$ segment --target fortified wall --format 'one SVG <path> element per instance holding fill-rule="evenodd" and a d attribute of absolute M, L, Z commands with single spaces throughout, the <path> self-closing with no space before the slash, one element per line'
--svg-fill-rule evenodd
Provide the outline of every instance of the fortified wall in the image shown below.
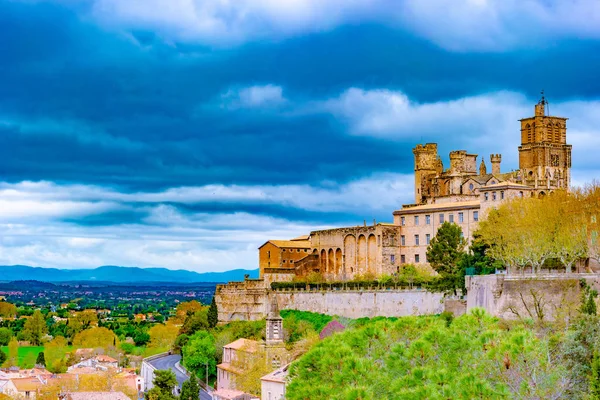
<path fill-rule="evenodd" d="M 476 307 L 483 308 L 491 314 L 504 319 L 513 319 L 529 318 L 535 320 L 563 320 L 567 321 L 576 314 L 577 310 L 580 306 L 582 278 L 590 286 L 596 290 L 600 290 L 600 276 L 594 273 L 586 274 L 566 274 L 523 275 L 490 275 L 466 276 L 467 298 L 467 312 Z"/>
<path fill-rule="evenodd" d="M 266 317 L 272 295 L 276 297 L 280 309 L 290 309 L 354 318 L 383 316 L 388 317 L 439 314 L 445 310 L 444 294 L 440 293 L 433 293 L 419 288 L 409 289 L 396 289 L 390 288 L 323 290 L 293 289 L 272 290 L 268 288 L 265 281 L 247 279 L 242 282 L 233 282 L 226 285 L 217 285 L 215 299 L 218 309 L 219 323 L 225 323 L 237 320 L 260 320 Z M 457 306 L 453 302 L 451 307 Z"/>

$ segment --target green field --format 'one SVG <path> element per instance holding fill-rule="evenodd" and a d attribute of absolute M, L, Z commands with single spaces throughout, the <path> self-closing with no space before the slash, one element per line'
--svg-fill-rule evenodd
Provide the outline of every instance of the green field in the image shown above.
<path fill-rule="evenodd" d="M 19 347 L 18 352 L 18 363 L 21 368 L 32 368 L 34 365 L 39 352 L 45 351 L 43 346 L 22 346 L 24 347 Z M 8 355 L 8 347 L 3 345 L 0 349 Z"/>

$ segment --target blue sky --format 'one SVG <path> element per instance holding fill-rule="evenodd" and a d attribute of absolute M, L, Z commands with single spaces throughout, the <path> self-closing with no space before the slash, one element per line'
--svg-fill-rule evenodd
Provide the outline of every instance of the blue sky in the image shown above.
<path fill-rule="evenodd" d="M 392 211 L 413 200 L 412 147 L 419 142 L 438 142 L 443 158 L 452 149 L 465 149 L 481 155 L 502 152 L 504 171 L 518 167 L 519 118 L 530 116 L 541 89 L 546 91 L 551 114 L 568 117 L 568 142 L 573 144 L 573 184 L 578 185 L 599 177 L 600 105 L 600 3 L 592 1 L 380 0 L 90 0 L 0 1 L 0 263 L 69 268 L 114 265 L 183 268 L 201 272 L 257 267 L 257 247 L 269 238 L 289 238 L 321 228 L 391 220 Z"/>

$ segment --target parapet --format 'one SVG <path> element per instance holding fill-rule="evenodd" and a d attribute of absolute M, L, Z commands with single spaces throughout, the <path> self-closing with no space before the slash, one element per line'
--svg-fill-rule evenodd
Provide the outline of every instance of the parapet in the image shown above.
<path fill-rule="evenodd" d="M 432 153 L 437 153 L 437 143 L 428 143 L 424 144 L 417 144 L 413 150 L 413 153 L 418 153 L 425 152 L 429 153 L 434 152 Z"/>

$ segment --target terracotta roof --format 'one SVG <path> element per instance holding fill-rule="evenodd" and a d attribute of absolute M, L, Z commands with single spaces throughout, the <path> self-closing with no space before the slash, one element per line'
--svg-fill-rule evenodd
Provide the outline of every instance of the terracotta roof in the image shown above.
<path fill-rule="evenodd" d="M 303 240 L 304 241 L 309 240 L 310 236 L 311 235 L 302 235 L 300 236 L 299 236 L 295 238 L 291 239 L 291 241 L 299 241 Z"/>
<path fill-rule="evenodd" d="M 241 338 L 237 340 L 224 346 L 224 348 L 234 349 L 235 350 L 243 350 L 247 352 L 257 352 L 259 343 L 256 341 L 243 338 Z"/>
<path fill-rule="evenodd" d="M 226 400 L 235 400 L 239 398 L 244 398 L 246 395 L 246 393 L 238 390 L 224 389 L 219 389 L 213 392 L 213 396 L 218 396 L 218 398 Z"/>
<path fill-rule="evenodd" d="M 428 204 L 411 207 L 401 209 L 401 210 L 394 211 L 394 214 L 398 214 L 411 213 L 430 210 L 444 209 L 459 208 L 476 208 L 480 207 L 480 203 L 479 199 L 474 201 L 470 201 L 456 202 L 436 204 Z"/>
<path fill-rule="evenodd" d="M 106 355 L 100 355 L 96 356 L 97 361 L 102 362 L 113 363 L 118 362 L 118 360 Z"/>
<path fill-rule="evenodd" d="M 40 386 L 41 388 L 42 382 L 36 377 L 30 378 L 18 378 L 10 379 L 15 386 L 19 392 L 27 392 L 36 391 Z"/>
<path fill-rule="evenodd" d="M 66 400 L 132 400 L 122 392 L 77 392 L 75 393 L 71 393 L 66 396 Z"/>
<path fill-rule="evenodd" d="M 261 246 L 262 248 L 265 244 L 270 243 L 278 247 L 283 248 L 310 248 L 311 246 L 310 241 L 306 240 L 270 240 Z"/>
<path fill-rule="evenodd" d="M 268 381 L 283 383 L 286 383 L 286 379 L 288 375 L 288 369 L 290 364 L 288 364 L 284 366 L 262 377 L 261 376 L 261 380 Z"/>

